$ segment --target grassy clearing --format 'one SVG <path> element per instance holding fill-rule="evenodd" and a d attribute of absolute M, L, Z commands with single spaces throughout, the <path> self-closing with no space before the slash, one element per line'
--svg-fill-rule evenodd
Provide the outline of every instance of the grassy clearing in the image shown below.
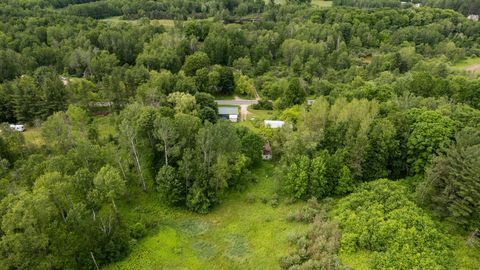
<path fill-rule="evenodd" d="M 248 109 L 249 112 L 248 116 L 247 121 L 243 121 L 239 123 L 239 124 L 247 127 L 253 130 L 258 130 L 258 129 L 262 124 L 263 126 L 263 121 L 267 119 L 275 119 L 277 114 L 275 111 L 271 110 L 256 110 L 249 106 Z"/>
<path fill-rule="evenodd" d="M 130 24 L 139 24 L 141 20 L 126 20 L 122 19 L 122 16 L 116 16 L 112 17 L 106 18 L 100 20 L 102 21 L 113 24 L 129 23 Z M 166 28 L 172 28 L 176 25 L 175 24 L 174 20 L 168 19 L 151 19 L 149 23 L 153 26 L 163 26 Z"/>
<path fill-rule="evenodd" d="M 469 58 L 456 63 L 450 67 L 454 70 L 469 70 L 475 72 L 480 72 L 480 57 L 477 57 L 473 58 Z"/>
<path fill-rule="evenodd" d="M 26 142 L 31 143 L 37 146 L 40 146 L 45 144 L 41 134 L 41 128 L 37 127 L 27 127 L 23 134 L 24 137 Z"/>
<path fill-rule="evenodd" d="M 334 4 L 333 3 L 332 1 L 318 0 L 312 0 L 311 4 L 316 6 L 325 8 L 326 7 L 330 7 Z"/>
<path fill-rule="evenodd" d="M 274 165 L 270 163 L 264 163 L 255 172 L 259 181 L 243 191 L 237 191 L 227 195 L 227 199 L 210 213 L 206 215 L 193 214 L 181 209 L 173 209 L 161 205 L 155 194 L 149 194 L 136 197 L 128 204 L 121 205 L 119 209 L 126 214 L 128 223 L 139 221 L 150 223 L 157 223 L 158 227 L 153 233 L 138 242 L 129 256 L 122 261 L 105 268 L 108 269 L 278 269 L 278 257 L 287 254 L 291 247 L 287 239 L 287 235 L 307 229 L 307 225 L 286 222 L 285 217 L 289 212 L 300 208 L 304 203 L 288 205 L 282 202 L 275 208 L 270 205 L 270 201 L 276 189 L 277 184 L 273 176 Z M 262 203 L 262 198 L 266 199 L 267 203 Z M 256 202 L 251 202 L 254 197 Z"/>

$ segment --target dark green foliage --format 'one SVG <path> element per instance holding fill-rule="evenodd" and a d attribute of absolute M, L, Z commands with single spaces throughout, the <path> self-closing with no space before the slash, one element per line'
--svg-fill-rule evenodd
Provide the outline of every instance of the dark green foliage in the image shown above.
<path fill-rule="evenodd" d="M 479 178 L 480 160 L 480 134 L 478 130 L 467 129 L 458 133 L 456 137 L 456 143 L 450 146 L 445 153 L 434 158 L 432 164 L 427 172 L 425 181 L 418 187 L 417 194 L 418 199 L 421 203 L 434 210 L 437 216 L 448 219 L 451 222 L 472 230 L 478 228 L 480 220 L 479 214 L 480 200 Z"/>
<path fill-rule="evenodd" d="M 259 100 L 258 103 L 252 106 L 254 110 L 272 110 L 273 108 L 272 102 L 271 102 L 267 100 Z"/>
<path fill-rule="evenodd" d="M 305 100 L 307 94 L 306 93 L 305 89 L 301 86 L 301 81 L 297 78 L 291 78 L 288 87 L 285 91 L 283 95 L 283 106 L 285 107 L 289 107 L 298 104 L 302 104 Z"/>
<path fill-rule="evenodd" d="M 157 190 L 160 194 L 162 198 L 162 201 L 166 202 L 172 205 L 177 205 L 183 203 L 185 200 L 186 187 L 184 182 L 181 179 L 176 171 L 176 169 L 172 167 L 167 165 L 162 167 L 158 172 L 156 179 L 157 186 Z"/>

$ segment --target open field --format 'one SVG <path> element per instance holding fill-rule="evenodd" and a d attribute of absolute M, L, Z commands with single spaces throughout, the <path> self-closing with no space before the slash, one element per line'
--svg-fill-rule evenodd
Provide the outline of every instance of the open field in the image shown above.
<path fill-rule="evenodd" d="M 315 5 L 319 7 L 331 7 L 333 3 L 332 1 L 318 0 L 312 0 L 312 5 Z"/>
<path fill-rule="evenodd" d="M 154 26 L 163 26 L 166 28 L 173 28 L 175 23 L 174 20 L 166 19 L 152 19 L 151 21 L 150 19 L 150 24 Z M 100 20 L 102 21 L 114 24 L 125 23 L 137 24 L 141 21 L 137 20 L 123 20 L 120 16 L 116 16 L 108 18 Z"/>
<path fill-rule="evenodd" d="M 137 196 L 128 204 L 124 204 L 119 207 L 130 223 L 141 221 L 147 224 L 158 224 L 157 228 L 134 246 L 130 255 L 122 261 L 106 267 L 105 269 L 278 269 L 278 257 L 287 254 L 291 247 L 287 240 L 289 235 L 306 230 L 308 225 L 286 222 L 285 218 L 288 213 L 300 208 L 304 203 L 288 205 L 281 201 L 278 207 L 272 207 L 271 201 L 277 187 L 277 183 L 273 174 L 274 167 L 273 163 L 264 163 L 255 172 L 258 182 L 249 186 L 246 191 L 237 191 L 227 195 L 225 201 L 210 213 L 205 215 L 191 213 L 181 209 L 174 209 L 162 206 L 154 193 L 148 195 Z M 262 197 L 268 202 L 263 204 Z M 248 201 L 254 198 L 255 202 Z"/>
<path fill-rule="evenodd" d="M 171 19 L 149 19 L 151 25 L 154 26 L 162 26 L 166 28 L 171 28 L 175 27 L 175 20 Z M 102 21 L 114 24 L 128 23 L 135 24 L 139 24 L 141 20 L 126 20 L 122 19 L 122 16 L 116 16 L 112 17 L 106 18 L 100 20 Z M 197 21 L 213 21 L 214 17 L 208 17 L 210 18 L 202 19 L 197 19 Z"/>

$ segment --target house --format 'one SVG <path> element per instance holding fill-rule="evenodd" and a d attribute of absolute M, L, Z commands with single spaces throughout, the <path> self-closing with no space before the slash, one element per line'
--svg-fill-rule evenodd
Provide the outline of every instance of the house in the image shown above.
<path fill-rule="evenodd" d="M 266 120 L 264 120 L 264 121 L 264 127 L 269 128 L 270 128 L 274 129 L 283 127 L 285 124 L 285 122 L 283 121 Z"/>
<path fill-rule="evenodd" d="M 263 146 L 262 153 L 262 159 L 265 160 L 271 160 L 272 158 L 272 151 L 271 147 L 269 143 L 267 143 Z"/>
<path fill-rule="evenodd" d="M 11 124 L 9 125 L 12 130 L 16 131 L 21 132 L 25 131 L 25 129 L 24 125 L 18 124 Z"/>
<path fill-rule="evenodd" d="M 311 106 L 312 105 L 315 103 L 315 100 L 310 99 L 308 100 L 307 101 L 307 105 Z"/>
<path fill-rule="evenodd" d="M 416 8 L 420 8 L 422 6 L 421 3 L 416 3 L 412 5 Z"/>
<path fill-rule="evenodd" d="M 239 115 L 238 111 L 238 107 L 226 106 L 222 106 L 218 107 L 218 113 L 220 117 L 220 118 L 231 121 L 232 122 L 238 122 Z"/>
<path fill-rule="evenodd" d="M 467 18 L 470 20 L 475 21 L 479 21 L 479 15 L 474 14 L 470 14 Z"/>

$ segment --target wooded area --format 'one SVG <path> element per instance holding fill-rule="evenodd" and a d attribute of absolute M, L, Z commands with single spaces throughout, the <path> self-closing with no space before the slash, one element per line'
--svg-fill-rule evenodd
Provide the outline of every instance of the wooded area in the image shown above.
<path fill-rule="evenodd" d="M 370 269 L 464 269 L 480 267 L 480 72 L 452 67 L 463 61 L 480 64 L 480 23 L 466 16 L 480 13 L 479 1 L 435 0 L 418 1 L 420 7 L 394 0 L 333 0 L 333 7 L 320 7 L 308 1 L 218 0 L 100 0 L 10 0 L 0 3 L 0 227 L 0 269 L 93 269 L 113 266 L 141 247 L 136 243 L 172 227 L 166 217 L 207 215 L 241 193 L 246 196 L 244 207 L 278 209 L 278 216 L 258 217 L 260 223 L 249 226 L 279 227 L 278 219 L 300 229 L 296 235 L 278 236 L 289 245 L 269 268 L 298 269 L 357 269 L 348 258 L 357 256 Z M 217 100 L 235 98 L 254 102 L 240 124 L 220 119 Z M 180 265 L 184 268 L 207 268 L 223 255 L 231 263 L 220 267 L 266 268 L 254 258 L 238 260 L 227 252 L 200 258 L 198 264 Z M 287 123 L 280 128 L 267 128 L 262 120 L 280 120 Z M 232 234 L 245 250 L 254 239 Z M 269 188 L 267 195 L 244 194 L 265 185 Z M 262 150 L 268 144 L 273 160 L 262 161 Z M 25 133 L 10 129 L 9 123 L 25 125 Z M 153 267 L 177 268 L 167 261 Z M 181 258 L 184 251 L 173 249 L 167 251 Z M 154 216 L 160 208 L 165 216 Z"/>

